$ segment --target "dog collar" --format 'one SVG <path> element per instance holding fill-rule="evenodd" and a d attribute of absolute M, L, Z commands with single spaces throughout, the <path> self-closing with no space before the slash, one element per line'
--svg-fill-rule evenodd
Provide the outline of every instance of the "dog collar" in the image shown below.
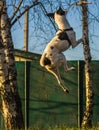
<path fill-rule="evenodd" d="M 67 34 L 67 31 L 74 30 L 72 28 L 61 30 L 59 28 L 60 32 L 57 34 L 58 38 L 58 39 L 63 40 L 67 40 L 70 46 L 71 45 L 72 45 L 71 41 Z"/>
<path fill-rule="evenodd" d="M 72 26 L 71 28 L 65 29 L 61 30 L 63 29 L 58 29 L 63 32 L 66 31 L 73 31 L 73 30 Z"/>

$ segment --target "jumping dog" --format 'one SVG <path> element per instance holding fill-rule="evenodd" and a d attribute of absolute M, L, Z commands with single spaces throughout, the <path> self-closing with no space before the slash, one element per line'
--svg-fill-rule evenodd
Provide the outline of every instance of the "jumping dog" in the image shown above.
<path fill-rule="evenodd" d="M 53 74 L 56 78 L 58 82 L 58 83 L 62 88 L 65 93 L 69 93 L 69 91 L 67 87 L 66 87 L 62 81 L 62 80 L 59 73 L 59 66 L 62 65 L 63 65 L 64 70 L 67 71 L 75 69 L 74 67 L 69 67 L 67 66 L 67 62 L 65 57 L 63 53 L 62 52 L 66 51 L 71 45 L 73 48 L 77 46 L 81 41 L 82 43 L 82 39 L 81 39 L 77 41 L 76 42 L 76 38 L 75 33 L 73 29 L 70 25 L 66 17 L 67 12 L 65 11 L 60 7 L 55 13 L 49 13 L 48 16 L 53 17 L 55 21 L 58 26 L 59 30 L 57 31 L 55 36 L 47 45 L 42 55 L 40 60 L 40 64 L 41 66 L 46 68 L 47 70 L 48 71 Z"/>

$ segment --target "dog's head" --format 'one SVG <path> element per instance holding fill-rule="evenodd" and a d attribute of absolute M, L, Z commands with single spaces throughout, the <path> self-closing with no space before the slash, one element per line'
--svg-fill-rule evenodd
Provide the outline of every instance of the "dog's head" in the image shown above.
<path fill-rule="evenodd" d="M 59 8 L 55 13 L 56 15 L 60 15 L 61 16 L 65 15 L 65 11 L 60 7 Z"/>
<path fill-rule="evenodd" d="M 58 25 L 60 25 L 62 22 L 63 24 L 65 20 L 66 22 L 66 15 L 67 11 L 62 9 L 60 6 L 59 8 L 56 12 L 52 13 L 48 13 L 47 16 L 53 18 Z"/>
<path fill-rule="evenodd" d="M 52 18 L 55 19 L 55 15 L 58 16 L 59 15 L 60 16 L 64 16 L 66 13 L 65 9 L 64 11 L 60 6 L 59 8 L 56 12 L 52 13 L 48 13 L 47 16 Z"/>

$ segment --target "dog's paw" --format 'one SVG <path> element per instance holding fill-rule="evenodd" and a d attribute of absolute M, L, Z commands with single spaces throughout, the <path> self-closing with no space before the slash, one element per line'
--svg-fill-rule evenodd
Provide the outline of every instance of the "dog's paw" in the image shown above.
<path fill-rule="evenodd" d="M 69 90 L 68 89 L 64 89 L 65 94 L 66 93 L 69 93 Z"/>
<path fill-rule="evenodd" d="M 67 72 L 68 71 L 75 70 L 75 67 L 71 67 L 64 70 Z"/>
<path fill-rule="evenodd" d="M 70 70 L 75 70 L 76 68 L 75 67 L 71 67 Z"/>

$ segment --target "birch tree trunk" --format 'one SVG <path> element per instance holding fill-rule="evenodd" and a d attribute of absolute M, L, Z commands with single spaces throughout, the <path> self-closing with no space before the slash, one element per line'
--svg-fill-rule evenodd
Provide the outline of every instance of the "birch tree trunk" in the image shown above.
<path fill-rule="evenodd" d="M 92 123 L 93 111 L 93 106 L 94 102 L 93 101 L 94 95 L 92 81 L 92 77 L 91 62 L 91 57 L 89 43 L 88 28 L 88 9 L 87 4 L 82 4 L 82 16 L 83 32 L 83 45 L 84 49 L 85 65 L 85 71 L 86 87 L 86 106 L 83 118 L 82 125 L 83 128 L 88 127 L 92 127 Z M 81 0 L 81 2 L 87 2 L 87 0 Z"/>
<path fill-rule="evenodd" d="M 2 100 L 2 114 L 4 118 L 5 127 L 7 130 L 11 130 L 16 128 L 19 129 L 23 128 L 24 127 L 22 111 L 21 105 L 21 101 L 18 93 L 17 86 L 17 77 L 15 64 L 14 55 L 14 51 L 12 39 L 11 34 L 10 21 L 7 14 L 6 2 L 5 0 L 1 0 L 2 4 L 0 18 L 1 29 L 0 32 L 1 32 L 0 39 L 2 39 L 2 41 L 0 41 L 0 45 L 2 45 L 2 47 L 0 49 L 0 54 L 1 52 L 0 59 L 0 92 Z"/>

